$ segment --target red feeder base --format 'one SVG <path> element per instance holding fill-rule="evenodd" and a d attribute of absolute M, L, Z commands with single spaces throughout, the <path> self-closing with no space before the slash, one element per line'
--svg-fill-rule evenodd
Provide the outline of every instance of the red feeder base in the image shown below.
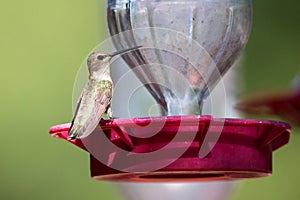
<path fill-rule="evenodd" d="M 266 176 L 272 173 L 272 152 L 284 145 L 289 141 L 290 126 L 285 123 L 275 121 L 243 119 L 215 119 L 209 116 L 173 116 L 171 117 L 156 117 L 125 119 L 103 120 L 91 135 L 86 138 L 80 140 L 68 141 L 90 152 L 91 162 L 91 176 L 95 179 L 99 180 L 122 181 L 161 182 L 211 181 L 218 180 L 228 180 Z M 67 134 L 70 124 L 54 126 L 50 130 L 50 134 L 58 138 L 67 139 Z"/>

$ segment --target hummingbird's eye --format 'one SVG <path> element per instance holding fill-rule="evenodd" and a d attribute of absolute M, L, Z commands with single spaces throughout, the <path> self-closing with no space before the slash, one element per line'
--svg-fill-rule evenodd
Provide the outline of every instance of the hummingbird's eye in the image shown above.
<path fill-rule="evenodd" d="M 98 60 L 103 60 L 104 58 L 104 56 L 102 55 L 100 55 L 98 56 L 97 57 Z"/>

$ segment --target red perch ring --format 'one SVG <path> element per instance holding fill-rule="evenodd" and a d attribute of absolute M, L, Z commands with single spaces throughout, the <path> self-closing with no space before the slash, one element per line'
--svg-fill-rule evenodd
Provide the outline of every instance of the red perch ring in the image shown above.
<path fill-rule="evenodd" d="M 272 172 L 272 152 L 289 142 L 290 127 L 287 123 L 265 120 L 212 118 L 211 116 L 169 116 L 167 117 L 156 117 L 102 120 L 99 125 L 91 135 L 86 138 L 68 141 L 90 153 L 90 160 L 91 176 L 98 180 L 121 181 L 160 182 L 215 181 L 213 180 L 230 180 L 269 176 Z M 67 140 L 68 131 L 70 123 L 51 127 L 50 132 L 52 136 Z"/>

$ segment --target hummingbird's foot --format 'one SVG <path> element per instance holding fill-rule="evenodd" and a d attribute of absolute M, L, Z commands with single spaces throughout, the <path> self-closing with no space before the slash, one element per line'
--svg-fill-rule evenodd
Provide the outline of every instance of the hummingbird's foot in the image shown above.
<path fill-rule="evenodd" d="M 109 106 L 104 114 L 102 115 L 101 120 L 108 120 L 113 118 L 113 116 L 112 111 L 110 106 Z"/>

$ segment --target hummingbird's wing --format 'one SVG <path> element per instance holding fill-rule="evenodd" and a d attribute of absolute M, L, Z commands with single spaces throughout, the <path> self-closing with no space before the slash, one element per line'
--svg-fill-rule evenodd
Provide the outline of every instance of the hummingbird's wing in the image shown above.
<path fill-rule="evenodd" d="M 92 133 L 99 123 L 100 119 L 107 109 L 110 104 L 111 99 L 112 95 L 112 83 L 106 80 L 104 85 L 101 81 L 98 83 L 90 83 L 93 89 L 94 90 L 84 90 L 81 98 L 79 99 L 77 108 L 74 117 L 69 134 L 69 138 L 73 139 L 85 137 Z"/>
<path fill-rule="evenodd" d="M 112 95 L 112 88 L 111 86 L 109 87 L 104 87 L 106 88 L 100 87 L 99 86 L 98 92 L 96 95 L 96 97 L 94 102 L 94 106 L 93 110 L 90 115 L 88 121 L 84 127 L 83 130 L 85 130 L 84 133 L 80 134 L 81 137 L 85 137 L 87 136 L 94 131 L 94 129 L 98 126 L 99 122 L 109 106 L 111 101 Z M 109 83 L 110 85 L 112 84 L 110 83 Z"/>
<path fill-rule="evenodd" d="M 76 125 L 76 119 L 78 114 L 79 108 L 80 108 L 83 97 L 84 92 L 85 94 L 85 89 L 84 89 L 81 94 L 77 102 L 77 104 L 74 114 L 71 124 L 70 129 L 69 127 L 68 137 L 71 139 L 76 139 L 77 133 L 78 125 Z"/>

